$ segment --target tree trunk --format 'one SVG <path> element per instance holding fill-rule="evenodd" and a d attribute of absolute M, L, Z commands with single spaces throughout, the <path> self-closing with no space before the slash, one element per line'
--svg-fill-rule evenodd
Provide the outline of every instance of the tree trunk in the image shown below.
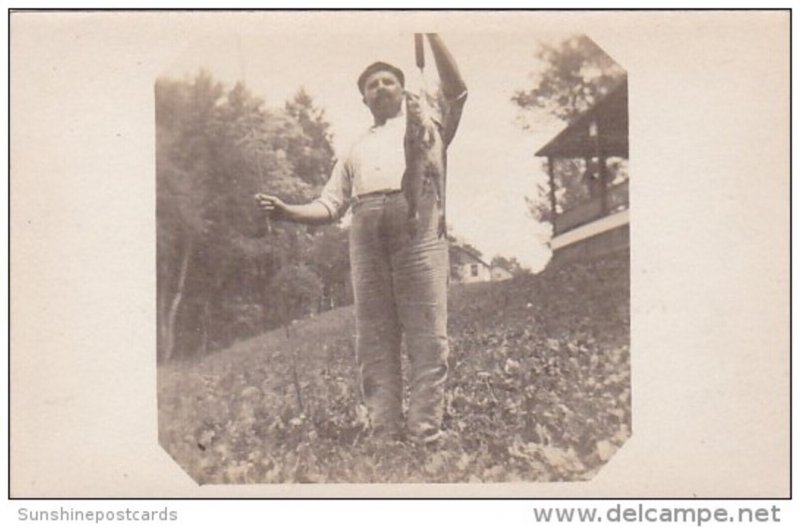
<path fill-rule="evenodd" d="M 179 273 L 178 282 L 175 295 L 173 298 L 167 317 L 165 332 L 165 346 L 164 357 L 165 361 L 169 361 L 174 353 L 176 330 L 175 326 L 179 309 L 182 301 L 188 268 L 193 246 L 190 240 L 187 244 L 183 254 Z"/>
<path fill-rule="evenodd" d="M 167 324 L 166 309 L 166 299 L 167 295 L 166 290 L 166 286 L 162 278 L 161 282 L 157 287 L 157 312 L 156 316 L 157 330 L 157 347 L 159 351 L 159 358 L 162 358 L 165 349 L 166 341 L 166 328 Z"/>

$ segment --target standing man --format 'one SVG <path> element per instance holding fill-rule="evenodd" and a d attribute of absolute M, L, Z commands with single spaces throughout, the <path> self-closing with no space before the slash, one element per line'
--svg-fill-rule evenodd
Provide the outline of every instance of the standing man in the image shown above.
<path fill-rule="evenodd" d="M 356 81 L 363 101 L 371 111 L 374 123 L 337 163 L 319 198 L 307 204 L 290 205 L 273 195 L 256 194 L 258 206 L 276 219 L 311 224 L 331 223 L 341 217 L 351 204 L 353 215 L 350 236 L 350 256 L 356 315 L 356 359 L 360 371 L 362 395 L 368 409 L 374 436 L 397 439 L 403 433 L 401 355 L 401 338 L 405 339 L 410 365 L 410 396 L 407 419 L 407 433 L 412 440 L 422 443 L 433 443 L 441 437 L 445 381 L 448 369 L 447 311 L 448 243 L 446 237 L 439 237 L 435 190 L 428 181 L 421 199 L 419 230 L 413 237 L 408 231 L 407 202 L 400 188 L 405 167 L 404 138 L 406 121 L 404 116 L 405 80 L 402 70 L 384 62 L 375 62 L 367 67 Z M 467 91 L 454 60 L 437 34 L 427 34 L 441 83 L 439 93 L 427 98 L 435 102 L 430 109 L 444 145 L 449 145 L 458 127 Z"/>

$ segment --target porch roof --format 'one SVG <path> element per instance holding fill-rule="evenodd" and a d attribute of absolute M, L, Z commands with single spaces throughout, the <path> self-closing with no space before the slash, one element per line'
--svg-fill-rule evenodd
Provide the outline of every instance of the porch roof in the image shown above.
<path fill-rule="evenodd" d="M 562 131 L 536 152 L 535 156 L 554 158 L 567 158 L 610 157 L 614 156 L 628 158 L 628 101 L 627 78 L 625 78 L 595 105 L 578 116 Z M 595 123 L 596 135 L 591 135 L 592 123 Z"/>

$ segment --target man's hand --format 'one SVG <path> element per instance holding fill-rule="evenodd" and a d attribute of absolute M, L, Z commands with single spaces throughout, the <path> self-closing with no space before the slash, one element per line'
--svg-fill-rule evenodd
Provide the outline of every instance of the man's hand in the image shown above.
<path fill-rule="evenodd" d="M 265 213 L 271 218 L 277 220 L 295 222 L 305 224 L 328 224 L 335 220 L 330 213 L 328 208 L 320 202 L 316 200 L 305 204 L 287 204 L 277 197 L 269 194 L 258 193 L 254 195 L 258 208 Z"/>
<path fill-rule="evenodd" d="M 257 193 L 254 197 L 260 210 L 266 213 L 272 217 L 281 217 L 286 210 L 286 204 L 281 199 L 276 196 L 261 193 Z"/>

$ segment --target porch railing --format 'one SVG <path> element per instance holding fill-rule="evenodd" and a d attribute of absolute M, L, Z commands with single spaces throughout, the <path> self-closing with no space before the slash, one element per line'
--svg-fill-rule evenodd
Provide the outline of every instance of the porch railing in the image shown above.
<path fill-rule="evenodd" d="M 600 218 L 621 210 L 627 209 L 629 204 L 629 190 L 628 179 L 606 189 L 605 201 L 602 196 L 597 196 L 557 215 L 554 222 L 554 234 L 558 235 Z"/>

